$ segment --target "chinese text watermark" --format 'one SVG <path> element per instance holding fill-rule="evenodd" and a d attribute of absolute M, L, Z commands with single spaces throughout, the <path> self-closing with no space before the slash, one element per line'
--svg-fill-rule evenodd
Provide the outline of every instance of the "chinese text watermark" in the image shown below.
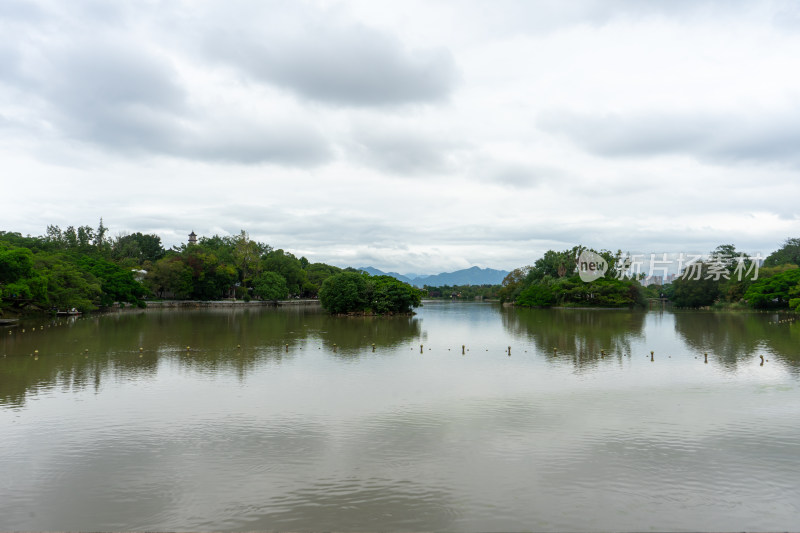
<path fill-rule="evenodd" d="M 698 254 L 672 253 L 630 254 L 616 258 L 613 263 L 599 254 L 585 249 L 578 257 L 576 267 L 581 280 L 585 282 L 590 282 L 605 276 L 610 269 L 615 279 L 637 279 L 645 283 L 666 284 L 678 279 L 689 280 L 710 280 L 717 281 L 734 279 L 740 281 L 744 279 L 757 280 L 760 267 L 764 259 L 760 253 L 749 255 L 742 253 L 738 255 L 729 255 L 721 253 Z"/>

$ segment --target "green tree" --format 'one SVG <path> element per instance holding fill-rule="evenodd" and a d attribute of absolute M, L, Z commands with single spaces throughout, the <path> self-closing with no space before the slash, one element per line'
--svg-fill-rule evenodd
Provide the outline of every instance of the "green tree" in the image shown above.
<path fill-rule="evenodd" d="M 691 267 L 686 267 L 679 278 L 673 281 L 669 297 L 673 304 L 680 307 L 703 307 L 712 305 L 720 301 L 739 301 L 754 274 L 751 270 L 747 275 L 751 263 L 746 257 L 740 265 L 741 255 L 732 244 L 722 244 L 710 253 L 708 261 L 700 262 Z M 743 268 L 741 281 L 736 273 L 738 268 Z"/>
<path fill-rule="evenodd" d="M 166 253 L 161 243 L 161 238 L 153 234 L 144 234 L 137 232 L 132 234 L 119 236 L 113 242 L 111 246 L 111 257 L 116 261 L 120 262 L 126 259 L 134 260 L 137 265 L 141 265 L 147 261 L 154 262 L 162 258 Z"/>
<path fill-rule="evenodd" d="M 76 231 L 74 227 L 70 225 L 64 231 L 63 235 L 64 243 L 66 248 L 74 249 L 78 247 L 78 236 Z"/>
<path fill-rule="evenodd" d="M 293 254 L 286 252 L 281 249 L 268 252 L 263 258 L 261 267 L 265 271 L 277 272 L 285 279 L 290 295 L 304 295 L 303 289 L 307 282 L 307 275 L 300 262 Z"/>
<path fill-rule="evenodd" d="M 89 272 L 80 270 L 77 266 L 66 261 L 62 257 L 52 256 L 44 258 L 37 264 L 37 269 L 43 272 L 46 283 L 46 301 L 36 301 L 41 307 L 46 308 L 51 306 L 60 309 L 76 308 L 84 312 L 96 309 L 102 295 L 101 282 Z"/>
<path fill-rule="evenodd" d="M 790 299 L 789 300 L 789 307 L 794 310 L 800 312 L 800 283 L 799 283 L 790 289 L 788 294 Z"/>
<path fill-rule="evenodd" d="M 30 301 L 46 305 L 46 284 L 34 267 L 34 254 L 28 248 L 14 248 L 4 249 L 0 242 L 0 302 L 4 298 L 10 302 Z"/>
<path fill-rule="evenodd" d="M 116 302 L 125 302 L 143 305 L 142 301 L 147 291 L 134 277 L 130 270 L 122 268 L 115 264 L 100 258 L 84 255 L 77 260 L 77 265 L 82 271 L 89 272 L 100 281 L 101 285 L 100 305 L 107 307 Z"/>
<path fill-rule="evenodd" d="M 424 285 L 422 292 L 429 298 L 454 298 L 463 300 L 486 299 L 495 299 L 499 298 L 499 292 L 503 289 L 502 285 L 491 285 L 485 284 L 483 285 L 448 285 L 434 286 Z"/>
<path fill-rule="evenodd" d="M 331 313 L 343 313 L 369 311 L 379 314 L 406 313 L 421 304 L 422 291 L 390 276 L 370 276 L 366 273 L 348 272 L 343 272 L 325 279 L 319 292 L 319 296 L 322 306 Z"/>
<path fill-rule="evenodd" d="M 367 278 L 367 292 L 368 306 L 377 314 L 408 313 L 421 304 L 422 291 L 391 276 L 382 275 Z"/>
<path fill-rule="evenodd" d="M 340 268 L 322 263 L 313 263 L 308 265 L 305 269 L 308 281 L 316 287 L 314 294 L 316 294 L 319 288 L 327 278 L 343 271 Z"/>
<path fill-rule="evenodd" d="M 234 251 L 236 244 L 236 238 L 232 236 L 223 236 L 215 235 L 212 237 L 200 237 L 197 246 L 191 248 L 199 248 L 203 250 L 207 253 L 212 253 L 220 262 L 231 265 L 235 264 Z"/>
<path fill-rule="evenodd" d="M 64 234 L 58 225 L 48 225 L 47 227 L 45 239 L 48 243 L 52 243 L 55 247 L 60 248 L 66 247 L 65 237 Z"/>
<path fill-rule="evenodd" d="M 800 238 L 789 238 L 780 249 L 770 254 L 764 261 L 764 266 L 768 267 L 789 264 L 800 265 Z"/>
<path fill-rule="evenodd" d="M 516 299 L 515 304 L 519 306 L 528 307 L 548 307 L 553 305 L 556 301 L 556 296 L 550 286 L 542 283 L 535 283 L 521 291 Z"/>
<path fill-rule="evenodd" d="M 77 230 L 77 243 L 80 248 L 85 249 L 91 246 L 95 238 L 95 234 L 94 229 L 89 226 L 80 226 Z"/>
<path fill-rule="evenodd" d="M 530 282 L 540 280 L 546 276 L 557 278 L 573 275 L 576 271 L 576 256 L 573 250 L 558 252 L 549 249 L 544 256 L 535 262 L 528 274 L 526 281 Z"/>
<path fill-rule="evenodd" d="M 499 296 L 502 302 L 509 301 L 515 301 L 526 285 L 526 280 L 528 275 L 533 268 L 530 266 L 524 266 L 526 267 L 517 268 L 513 270 L 506 275 L 502 282 L 502 288 L 499 292 Z"/>
<path fill-rule="evenodd" d="M 167 293 L 171 294 L 174 298 L 181 299 L 188 298 L 191 294 L 193 289 L 192 278 L 192 269 L 182 260 L 180 256 L 172 255 L 161 259 L 155 262 L 145 278 L 145 282 L 152 292 L 159 297 L 164 297 Z"/>
<path fill-rule="evenodd" d="M 242 229 L 240 233 L 236 238 L 233 253 L 233 257 L 240 274 L 242 286 L 246 288 L 250 283 L 252 278 L 257 277 L 261 271 L 261 264 L 259 260 L 264 251 L 261 246 L 257 242 L 250 240 L 249 235 Z"/>
<path fill-rule="evenodd" d="M 5 284 L 15 282 L 21 278 L 25 278 L 31 276 L 33 272 L 33 254 L 30 249 L 22 248 L 14 248 L 4 251 L 0 248 L 0 284 Z"/>
<path fill-rule="evenodd" d="M 275 272 L 261 272 L 253 281 L 253 294 L 263 300 L 270 300 L 275 301 L 285 299 L 288 295 L 288 289 L 286 285 L 286 280 L 279 274 Z"/>
<path fill-rule="evenodd" d="M 617 279 L 603 277 L 588 283 L 581 280 L 579 276 L 575 276 L 560 278 L 552 281 L 551 287 L 559 304 L 575 306 L 614 307 L 628 307 L 638 305 L 643 305 L 642 287 L 637 281 L 628 279 Z M 549 278 L 545 278 L 542 283 L 547 283 Z"/>
<path fill-rule="evenodd" d="M 753 282 L 743 297 L 748 303 L 748 304 L 756 308 L 783 308 L 790 307 L 790 303 L 793 298 L 798 292 L 798 286 L 800 286 L 800 268 L 794 268 Z"/>
<path fill-rule="evenodd" d="M 361 311 L 365 310 L 368 304 L 366 275 L 353 272 L 343 272 L 325 279 L 319 291 L 320 304 L 328 311 L 334 314 Z"/>
<path fill-rule="evenodd" d="M 94 235 L 92 244 L 99 250 L 101 254 L 105 255 L 109 252 L 110 248 L 110 243 L 106 240 L 106 235 L 108 231 L 108 228 L 104 226 L 103 220 L 101 216 L 98 227 Z"/>
<path fill-rule="evenodd" d="M 679 277 L 672 282 L 672 289 L 671 302 L 678 307 L 689 307 L 693 308 L 709 306 L 715 303 L 721 297 L 720 281 L 705 277 L 701 274 L 700 279 L 695 279 L 691 277 Z M 698 263 L 699 268 L 703 267 L 706 263 Z"/>
<path fill-rule="evenodd" d="M 202 300 L 214 300 L 223 298 L 233 287 L 238 278 L 238 272 L 234 266 L 221 260 L 214 251 L 207 251 L 204 245 L 187 247 L 181 258 L 188 264 L 192 271 L 192 298 Z"/>

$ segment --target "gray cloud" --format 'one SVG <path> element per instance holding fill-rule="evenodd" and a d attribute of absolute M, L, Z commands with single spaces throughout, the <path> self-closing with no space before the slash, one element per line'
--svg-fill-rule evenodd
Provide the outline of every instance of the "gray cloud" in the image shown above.
<path fill-rule="evenodd" d="M 195 124 L 195 130 L 176 135 L 168 147 L 171 153 L 193 159 L 246 164 L 269 163 L 283 164 L 291 166 L 312 166 L 325 163 L 333 157 L 332 148 L 323 134 L 311 125 L 299 120 L 294 122 L 279 118 L 269 123 L 233 116 L 226 116 L 217 121 L 209 118 Z"/>
<path fill-rule="evenodd" d="M 436 102 L 446 99 L 455 88 L 457 77 L 455 61 L 449 51 L 443 48 L 411 49 L 392 36 L 329 13 L 312 12 L 284 6 L 283 17 L 252 30 L 234 33 L 216 26 L 206 32 L 203 53 L 237 67 L 252 77 L 287 89 L 305 98 L 321 102 L 358 106 L 376 106 Z M 292 27 L 293 31 L 287 32 L 284 25 Z"/>
<path fill-rule="evenodd" d="M 327 245 L 334 242 L 338 245 L 362 245 L 367 246 L 378 245 L 385 246 L 408 238 L 412 230 L 400 227 L 384 220 L 380 216 L 361 213 L 356 204 L 351 211 L 321 206 L 316 206 L 300 215 L 289 208 L 273 208 L 268 210 L 255 206 L 239 206 L 221 211 L 225 219 L 231 221 L 225 229 L 233 234 L 243 227 L 254 234 L 270 235 L 271 243 L 279 247 L 316 246 Z"/>
<path fill-rule="evenodd" d="M 0 20 L 12 20 L 35 21 L 41 20 L 44 16 L 43 11 L 34 2 L 19 0 L 5 0 L 0 3 Z"/>
<path fill-rule="evenodd" d="M 498 184 L 521 190 L 533 188 L 543 184 L 553 183 L 556 179 L 562 179 L 567 176 L 563 170 L 548 166 L 516 161 L 509 161 L 484 155 L 473 158 L 469 165 L 468 174 L 479 180 L 494 184 Z"/>
<path fill-rule="evenodd" d="M 772 19 L 771 21 L 775 28 L 794 34 L 800 25 L 800 6 L 795 0 L 774 0 L 771 2 L 772 12 Z"/>
<path fill-rule="evenodd" d="M 746 0 L 661 0 L 646 2 L 633 2 L 625 0 L 572 0 L 568 2 L 557 0 L 534 0 L 530 1 L 508 0 L 494 0 L 491 9 L 486 9 L 486 3 L 480 0 L 459 1 L 458 15 L 469 21 L 478 21 L 478 26 L 473 30 L 493 35 L 504 34 L 506 38 L 519 34 L 538 34 L 554 32 L 569 27 L 588 24 L 595 26 L 601 26 L 621 18 L 634 18 L 653 17 L 683 19 L 698 17 L 722 18 L 740 11 L 741 6 L 747 6 Z"/>
<path fill-rule="evenodd" d="M 0 81 L 5 80 L 12 83 L 19 76 L 20 60 L 19 52 L 15 49 L 5 43 L 0 43 Z"/>
<path fill-rule="evenodd" d="M 505 164 L 496 168 L 495 172 L 489 175 L 489 181 L 519 188 L 526 188 L 538 185 L 542 180 L 544 175 L 553 175 L 553 172 L 546 169 L 541 169 L 526 165 L 518 164 Z"/>
<path fill-rule="evenodd" d="M 723 15 L 748 4 L 745 0 L 665 0 L 650 2 L 631 2 L 624 0 L 584 0 L 582 12 L 590 19 L 603 23 L 613 17 L 622 15 L 639 17 L 653 15 L 658 16 L 681 17 L 688 17 L 699 15 L 704 17 L 710 14 Z"/>
<path fill-rule="evenodd" d="M 176 120 L 186 114 L 185 94 L 168 64 L 143 51 L 119 43 L 94 41 L 72 48 L 63 49 L 48 55 L 39 79 L 39 92 L 51 103 L 53 120 L 67 135 L 93 143 L 124 150 L 149 150 L 158 151 L 168 144 Z"/>
<path fill-rule="evenodd" d="M 351 140 L 345 143 L 349 156 L 359 162 L 384 172 L 402 175 L 413 175 L 438 174 L 450 170 L 453 165 L 453 159 L 458 151 L 466 147 L 442 134 L 435 135 L 425 131 L 374 124 L 359 123 L 353 128 Z"/>
<path fill-rule="evenodd" d="M 782 210 L 776 213 L 780 219 L 790 221 L 800 221 L 800 207 L 796 207 L 795 210 Z"/>
<path fill-rule="evenodd" d="M 14 49 L 0 48 L 0 58 L 9 58 L 0 69 L 0 76 L 28 98 L 39 99 L 44 113 L 38 117 L 61 136 L 85 142 L 96 147 L 132 154 L 139 153 L 248 164 L 269 163 L 306 166 L 319 164 L 330 159 L 331 149 L 328 142 L 316 128 L 298 118 L 272 117 L 268 120 L 242 116 L 234 110 L 216 110 L 191 104 L 188 91 L 170 62 L 144 45 L 98 38 L 63 47 L 38 49 L 23 69 L 10 67 L 20 55 Z"/>
<path fill-rule="evenodd" d="M 800 156 L 796 148 L 800 143 L 800 116 L 795 109 L 784 113 L 773 113 L 761 115 L 724 116 L 699 113 L 691 114 L 674 114 L 658 113 L 622 115 L 586 115 L 563 112 L 545 113 L 539 120 L 539 126 L 548 131 L 564 135 L 583 148 L 597 155 L 617 157 L 634 157 L 679 154 L 719 163 L 730 163 L 740 161 L 796 165 L 800 164 Z"/>

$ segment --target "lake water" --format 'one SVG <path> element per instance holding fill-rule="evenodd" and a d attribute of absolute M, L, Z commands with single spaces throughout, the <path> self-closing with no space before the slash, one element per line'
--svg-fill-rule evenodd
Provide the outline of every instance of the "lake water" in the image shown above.
<path fill-rule="evenodd" d="M 331 318 L 312 307 L 125 312 L 64 321 L 25 323 L 0 337 L 0 530 L 380 530 L 399 531 L 442 530 L 487 531 L 800 530 L 800 322 L 775 314 L 585 310 L 514 310 L 490 304 L 430 302 L 413 317 Z"/>

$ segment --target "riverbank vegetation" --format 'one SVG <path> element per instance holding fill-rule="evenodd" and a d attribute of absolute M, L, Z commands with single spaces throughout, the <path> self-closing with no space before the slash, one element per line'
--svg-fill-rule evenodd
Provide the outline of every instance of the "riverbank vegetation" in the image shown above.
<path fill-rule="evenodd" d="M 418 306 L 423 293 L 433 298 L 496 299 L 528 307 L 627 307 L 644 305 L 647 298 L 665 298 L 678 307 L 726 307 L 800 310 L 800 238 L 788 239 L 780 249 L 771 253 L 761 264 L 744 257 L 731 245 L 721 245 L 709 254 L 709 260 L 692 265 L 698 274 L 685 270 L 670 284 L 642 287 L 641 275 L 629 275 L 618 270 L 624 258 L 623 252 L 595 251 L 607 267 L 605 274 L 591 282 L 581 281 L 577 257 L 586 249 L 580 245 L 564 251 L 549 251 L 531 266 L 517 268 L 507 275 L 501 286 L 454 286 L 415 288 L 388 276 L 370 276 L 353 269 L 312 262 L 286 251 L 251 239 L 243 229 L 238 235 L 202 237 L 195 243 L 164 249 L 159 236 L 136 233 L 110 238 L 101 218 L 98 228 L 48 226 L 45 235 L 35 237 L 0 231 L 0 313 L 17 314 L 73 309 L 84 311 L 106 308 L 116 302 L 126 305 L 144 306 L 147 298 L 209 300 L 232 298 L 274 301 L 292 297 L 319 298 L 331 313 L 405 313 Z"/>
<path fill-rule="evenodd" d="M 676 306 L 695 308 L 704 307 L 723 308 L 778 309 L 791 309 L 800 312 L 800 239 L 788 239 L 780 249 L 773 252 L 763 260 L 763 265 L 756 269 L 751 260 L 738 261 L 739 254 L 732 245 L 721 245 L 710 255 L 716 258 L 713 263 L 703 263 L 703 267 L 716 268 L 719 275 L 694 275 L 681 277 L 661 289 L 664 295 Z"/>
<path fill-rule="evenodd" d="M 75 308 L 84 312 L 108 307 L 116 302 L 144 307 L 146 298 L 214 300 L 229 298 L 275 300 L 291 297 L 314 298 L 327 278 L 344 270 L 324 263 L 311 263 L 307 259 L 250 239 L 245 230 L 233 236 L 200 237 L 197 243 L 164 249 L 159 236 L 137 233 L 109 238 L 108 231 L 101 220 L 98 228 L 48 226 L 46 235 L 35 237 L 0 231 L 0 313 L 15 314 L 45 312 Z"/>
<path fill-rule="evenodd" d="M 502 285 L 494 285 L 484 284 L 482 285 L 450 285 L 434 286 L 424 285 L 423 291 L 426 295 L 426 298 L 435 299 L 462 300 L 466 301 L 479 300 L 494 300 L 499 299 L 499 292 L 502 288 Z"/>
<path fill-rule="evenodd" d="M 596 253 L 604 260 L 607 270 L 603 276 L 589 283 L 582 281 L 579 275 L 578 255 L 586 249 L 581 246 L 576 246 L 571 249 L 559 252 L 550 250 L 532 266 L 515 269 L 507 275 L 499 292 L 499 296 L 502 301 L 525 307 L 549 307 L 553 306 L 574 307 L 629 307 L 645 304 L 643 288 L 635 279 L 618 279 L 616 265 L 621 256 L 621 252 L 614 253 L 604 250 Z"/>
<path fill-rule="evenodd" d="M 641 283 L 645 275 L 619 271 L 619 267 L 624 264 L 625 255 L 620 251 L 613 253 L 607 250 L 596 252 L 609 268 L 602 277 L 590 282 L 580 280 L 577 258 L 586 248 L 579 246 L 563 251 L 549 251 L 532 266 L 515 269 L 505 279 L 498 296 L 503 301 L 526 307 L 577 306 L 608 307 L 626 307 L 643 305 L 647 298 L 664 298 L 677 307 L 700 308 L 784 309 L 800 310 L 800 238 L 788 239 L 780 249 L 773 252 L 759 263 L 737 251 L 734 245 L 721 245 L 707 255 L 707 261 L 698 261 L 682 269 L 672 283 L 643 287 Z"/>

